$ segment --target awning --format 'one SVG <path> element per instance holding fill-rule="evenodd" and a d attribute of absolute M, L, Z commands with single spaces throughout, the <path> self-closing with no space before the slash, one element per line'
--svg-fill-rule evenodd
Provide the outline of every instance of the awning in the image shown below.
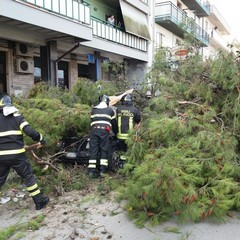
<path fill-rule="evenodd" d="M 138 10 L 131 5 L 122 0 L 120 0 L 120 4 L 124 22 L 125 28 L 127 30 L 125 31 L 130 33 L 146 39 L 150 39 L 149 29 L 148 26 L 147 15 L 139 10 Z"/>

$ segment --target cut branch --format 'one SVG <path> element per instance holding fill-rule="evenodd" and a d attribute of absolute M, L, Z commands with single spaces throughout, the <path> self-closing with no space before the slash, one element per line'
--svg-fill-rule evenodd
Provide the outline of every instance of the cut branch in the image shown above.
<path fill-rule="evenodd" d="M 176 101 L 180 104 L 189 104 L 198 106 L 202 106 L 201 105 L 194 102 L 188 101 Z"/>
<path fill-rule="evenodd" d="M 30 151 L 30 152 L 33 158 L 33 160 L 37 163 L 35 164 L 42 165 L 47 165 L 53 169 L 54 170 L 58 172 L 59 170 L 58 168 L 53 165 L 50 161 L 46 161 L 41 159 L 35 154 L 33 150 Z"/>
<path fill-rule="evenodd" d="M 59 170 L 58 168 L 53 165 L 50 161 L 51 158 L 48 159 L 50 160 L 44 160 L 38 157 L 33 150 L 36 149 L 40 148 L 42 147 L 41 143 L 35 143 L 37 144 L 33 144 L 29 146 L 24 146 L 25 150 L 31 153 L 32 156 L 34 161 L 37 165 L 44 165 L 43 171 L 44 170 L 45 172 L 48 168 L 49 167 L 58 172 Z"/>

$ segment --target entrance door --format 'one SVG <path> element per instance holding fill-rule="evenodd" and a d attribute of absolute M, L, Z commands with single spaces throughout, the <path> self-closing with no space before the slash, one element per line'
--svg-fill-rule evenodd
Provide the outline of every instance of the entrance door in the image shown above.
<path fill-rule="evenodd" d="M 6 52 L 2 51 L 0 51 L 0 93 L 5 92 L 7 92 L 6 75 Z"/>

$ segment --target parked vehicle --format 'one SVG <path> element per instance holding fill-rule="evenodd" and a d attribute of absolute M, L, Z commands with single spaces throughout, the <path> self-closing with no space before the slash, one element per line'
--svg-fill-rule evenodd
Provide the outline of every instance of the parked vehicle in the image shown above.
<path fill-rule="evenodd" d="M 60 161 L 66 164 L 75 164 L 88 165 L 89 155 L 89 139 L 90 141 L 89 135 L 78 138 L 76 137 L 67 137 L 63 139 L 62 140 L 59 144 L 60 151 L 63 151 L 63 153 L 59 158 Z M 111 137 L 111 150 L 109 156 L 109 170 L 114 172 L 123 167 L 123 163 L 120 159 L 118 144 L 118 141 L 115 136 Z"/>

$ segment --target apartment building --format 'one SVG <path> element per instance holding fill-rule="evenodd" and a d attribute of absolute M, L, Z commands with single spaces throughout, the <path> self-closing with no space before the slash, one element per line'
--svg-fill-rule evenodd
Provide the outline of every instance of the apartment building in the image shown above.
<path fill-rule="evenodd" d="M 50 82 L 54 85 L 71 89 L 77 78 L 84 77 L 96 81 L 101 79 L 110 80 L 114 77 L 110 67 L 107 72 L 105 66 L 111 63 L 120 63 L 125 77 L 131 87 L 140 87 L 145 75 L 153 60 L 155 51 L 160 47 L 168 47 L 175 54 L 179 49 L 183 40 L 184 32 L 192 33 L 199 45 L 199 53 L 206 57 L 214 56 L 219 48 L 227 48 L 227 44 L 223 37 L 230 34 L 230 29 L 216 8 L 207 1 L 199 0 L 173 0 L 169 1 L 159 0 L 36 0 L 1 0 L 0 15 L 0 92 L 4 91 L 14 95 L 24 94 L 36 83 L 40 81 Z M 108 20 L 109 16 L 114 18 L 113 23 Z"/>
<path fill-rule="evenodd" d="M 231 33 L 231 32 L 229 27 L 215 6 L 211 5 L 209 1 L 195 0 L 174 0 L 168 1 L 160 0 L 156 0 L 154 9 L 155 23 L 153 25 L 154 29 L 152 38 L 153 40 L 151 48 L 152 50 L 149 61 L 151 62 L 153 58 L 155 50 L 161 47 L 165 47 L 169 48 L 173 56 L 176 55 L 188 53 L 183 51 L 180 52 L 183 39 L 185 32 L 190 33 L 194 36 L 199 48 L 199 54 L 203 54 L 204 58 L 213 57 L 217 54 L 219 48 L 223 48 L 227 50 L 227 40 L 223 38 Z"/>
<path fill-rule="evenodd" d="M 203 55 L 206 57 L 211 57 L 216 55 L 218 50 L 221 49 L 230 50 L 229 45 L 229 40 L 228 36 L 232 35 L 231 34 L 231 30 L 229 26 L 218 10 L 214 5 L 210 5 L 210 15 L 205 19 L 205 23 L 206 29 L 209 35 L 209 43 L 208 47 L 203 49 Z"/>
<path fill-rule="evenodd" d="M 1 0 L 0 17 L 0 92 L 4 91 L 10 94 L 25 94 L 30 87 L 35 83 L 39 81 L 47 81 L 53 84 L 71 89 L 75 81 L 80 77 L 85 77 L 93 80 L 110 79 L 111 77 L 109 72 L 104 71 L 103 64 L 110 63 L 123 63 L 123 66 L 127 66 L 124 70 L 125 78 L 132 84 L 142 81 L 145 73 L 148 60 L 148 48 L 150 37 L 148 25 L 148 21 L 149 9 L 148 0 L 88 0 L 84 1 L 76 0 Z M 115 15 L 114 23 L 107 22 L 110 15 Z"/>

